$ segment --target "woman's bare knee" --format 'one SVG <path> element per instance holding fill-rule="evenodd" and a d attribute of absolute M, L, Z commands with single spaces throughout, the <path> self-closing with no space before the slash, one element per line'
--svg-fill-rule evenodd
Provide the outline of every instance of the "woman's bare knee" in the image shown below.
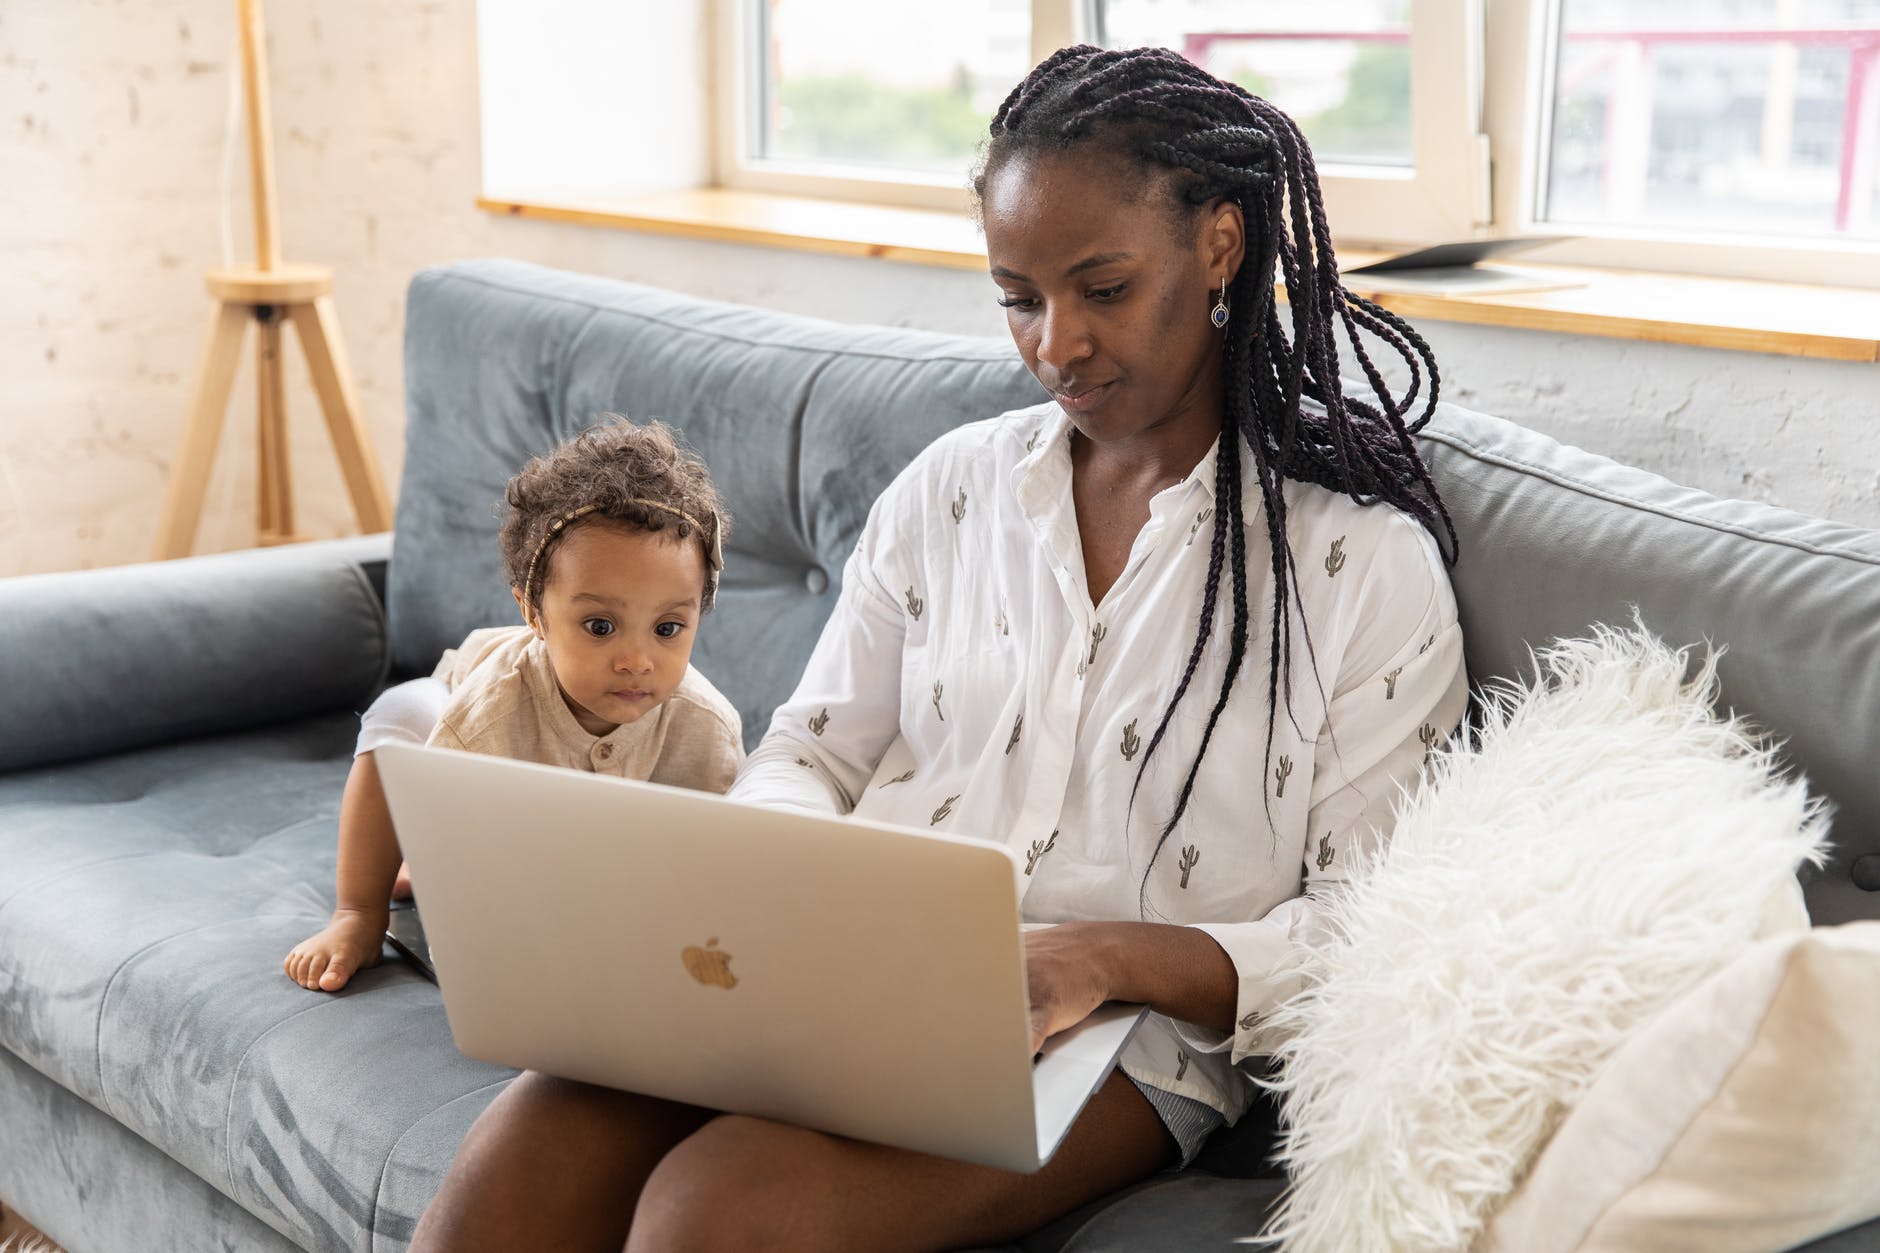
<path fill-rule="evenodd" d="M 711 1115 L 687 1106 L 528 1072 L 517 1078 L 475 1122 L 414 1238 L 413 1249 L 504 1249 L 528 1247 L 619 1249 L 624 1241 L 638 1189 L 663 1155 Z"/>
<path fill-rule="evenodd" d="M 827 1248 L 818 1242 L 814 1198 L 804 1194 L 804 1187 L 815 1188 L 813 1180 L 805 1177 L 802 1150 L 821 1134 L 752 1117 L 725 1115 L 712 1120 L 672 1149 L 647 1179 L 634 1215 L 627 1253 L 689 1253 L 693 1250 Z"/>

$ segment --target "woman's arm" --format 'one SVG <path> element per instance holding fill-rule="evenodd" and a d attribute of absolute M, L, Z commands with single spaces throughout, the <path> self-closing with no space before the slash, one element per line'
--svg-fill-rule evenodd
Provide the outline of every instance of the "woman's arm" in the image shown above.
<path fill-rule="evenodd" d="M 902 605 L 888 589 L 879 570 L 892 543 L 890 520 L 895 484 L 872 507 L 860 541 L 844 568 L 841 594 L 792 697 L 777 708 L 765 736 L 745 762 L 729 792 L 732 798 L 773 807 L 822 813 L 847 813 L 852 809 L 900 728 L 900 683 L 906 622 Z"/>
<path fill-rule="evenodd" d="M 1390 719 L 1373 709 L 1368 679 L 1334 702 L 1329 728 L 1343 727 L 1336 751 L 1328 739 L 1317 750 L 1323 765 L 1315 774 L 1302 893 L 1257 920 L 1184 926 L 1131 922 L 1072 922 L 1026 935 L 1034 1050 L 1050 1035 L 1074 1025 L 1107 1000 L 1143 1003 L 1174 1020 L 1189 1046 L 1200 1053 L 1232 1049 L 1234 1061 L 1267 1050 L 1259 1035 L 1262 1017 L 1299 988 L 1293 962 L 1299 946 L 1323 942 L 1313 894 L 1335 889 L 1362 848 L 1388 835 L 1398 787 L 1413 779 L 1426 747 L 1426 726 L 1446 735 L 1459 721 L 1466 699 L 1459 631 L 1452 622 L 1413 667 L 1405 661 L 1395 682 Z M 1364 735 L 1360 723 L 1380 731 Z"/>
<path fill-rule="evenodd" d="M 1326 942 L 1316 896 L 1337 890 L 1354 864 L 1390 834 L 1400 789 L 1413 784 L 1427 748 L 1454 728 L 1466 708 L 1467 686 L 1454 599 L 1439 557 L 1420 531 L 1404 519 L 1380 550 L 1380 571 L 1367 581 L 1355 610 L 1362 626 L 1345 651 L 1345 662 L 1332 684 L 1326 720 L 1315 747 L 1300 894 L 1257 919 L 1176 927 L 1130 922 L 1071 924 L 1028 936 L 1028 969 L 1032 980 L 1034 1033 L 1063 1030 L 1108 998 L 1146 1003 L 1173 1020 L 1192 1052 L 1232 1051 L 1233 1061 L 1271 1049 L 1264 1028 L 1265 1015 L 1299 989 L 1299 951 Z"/>
<path fill-rule="evenodd" d="M 1233 961 L 1213 937 L 1192 927 L 1135 922 L 1073 922 L 1026 934 L 1027 972 L 1034 1054 L 1048 1037 L 1079 1022 L 1107 1000 L 1146 1004 L 1168 1017 L 1223 1033 L 1232 1031 L 1238 983 Z"/>
<path fill-rule="evenodd" d="M 1454 730 L 1466 710 L 1467 688 L 1462 639 L 1453 593 L 1433 543 L 1414 523 L 1395 517 L 1353 607 L 1360 626 L 1346 647 L 1315 748 L 1299 895 L 1250 922 L 1197 923 L 1194 928 L 1213 937 L 1231 958 L 1237 974 L 1236 1005 L 1226 1035 L 1194 1020 L 1176 1020 L 1187 1047 L 1200 1053 L 1230 1050 L 1234 1061 L 1270 1051 L 1275 1043 L 1264 1023 L 1269 1012 L 1302 988 L 1301 951 L 1328 942 L 1317 898 L 1338 891 L 1353 869 L 1387 841 L 1395 823 L 1395 808 L 1405 788 L 1414 788 L 1427 751 Z"/>

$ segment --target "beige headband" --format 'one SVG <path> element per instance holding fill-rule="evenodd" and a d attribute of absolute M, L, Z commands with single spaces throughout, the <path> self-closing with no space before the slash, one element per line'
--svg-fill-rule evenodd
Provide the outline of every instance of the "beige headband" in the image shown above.
<path fill-rule="evenodd" d="M 599 509 L 599 504 L 588 504 L 566 514 L 551 523 L 530 560 L 525 576 L 523 599 L 531 604 L 537 566 L 548 544 L 572 522 Z M 714 589 L 723 565 L 720 531 L 716 517 L 709 534 L 708 555 L 709 569 L 708 576 Z M 642 498 L 633 498 L 623 503 L 657 509 L 676 516 L 691 525 L 698 534 L 705 535 L 707 530 L 696 518 L 682 510 L 660 502 Z"/>

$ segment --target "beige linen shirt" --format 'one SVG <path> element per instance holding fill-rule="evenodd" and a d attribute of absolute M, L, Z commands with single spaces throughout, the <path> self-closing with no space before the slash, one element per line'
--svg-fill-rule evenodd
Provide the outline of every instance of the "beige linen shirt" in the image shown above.
<path fill-rule="evenodd" d="M 1234 1121 L 1252 1100 L 1251 1080 L 1235 1062 L 1268 1049 L 1261 1017 L 1292 991 L 1287 958 L 1320 937 L 1313 897 L 1341 881 L 1355 854 L 1388 834 L 1401 789 L 1414 785 L 1428 746 L 1455 728 L 1467 704 L 1461 632 L 1446 571 L 1432 537 L 1408 515 L 1298 482 L 1284 484 L 1306 638 L 1294 627 L 1292 707 L 1279 709 L 1270 761 L 1265 754 L 1272 554 L 1249 449 L 1242 450 L 1249 639 L 1242 672 L 1214 734 L 1185 816 L 1151 861 L 1224 676 L 1231 615 L 1226 578 L 1212 638 L 1130 805 L 1139 767 L 1193 647 L 1215 508 L 1215 453 L 1155 498 L 1123 571 L 1099 605 L 1090 602 L 1072 493 L 1068 419 L 1050 403 L 951 431 L 922 453 L 878 499 L 845 570 L 842 594 L 794 696 L 781 707 L 731 793 L 737 799 L 933 828 L 1002 842 L 1022 860 L 1025 921 L 1142 920 L 1199 926 L 1220 943 L 1238 970 L 1237 1028 L 1226 1035 L 1152 1015 L 1124 1051 L 1123 1068 L 1142 1083 L 1204 1101 Z"/>
<path fill-rule="evenodd" d="M 451 695 L 427 743 L 433 745 L 718 793 L 728 789 L 742 761 L 741 720 L 735 708 L 702 674 L 689 666 L 678 690 L 655 710 L 598 738 L 582 728 L 560 694 L 545 644 L 526 626 L 478 629 L 442 657 L 433 677 L 447 683 Z"/>

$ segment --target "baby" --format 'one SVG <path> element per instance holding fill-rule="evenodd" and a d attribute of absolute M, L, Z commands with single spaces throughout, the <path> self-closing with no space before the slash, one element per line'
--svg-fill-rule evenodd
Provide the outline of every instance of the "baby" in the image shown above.
<path fill-rule="evenodd" d="M 612 416 L 529 464 L 508 484 L 499 544 L 523 626 L 477 630 L 443 656 L 433 677 L 449 687 L 428 744 L 716 792 L 729 788 L 742 758 L 740 718 L 731 704 L 688 662 L 699 620 L 713 605 L 728 522 L 701 460 L 681 450 L 663 424 L 637 426 Z M 336 908 L 327 927 L 295 947 L 283 961 L 286 973 L 305 988 L 338 992 L 358 969 L 379 962 L 394 881 L 404 888 L 399 851 L 371 750 L 383 741 L 370 710 L 340 806 Z"/>

